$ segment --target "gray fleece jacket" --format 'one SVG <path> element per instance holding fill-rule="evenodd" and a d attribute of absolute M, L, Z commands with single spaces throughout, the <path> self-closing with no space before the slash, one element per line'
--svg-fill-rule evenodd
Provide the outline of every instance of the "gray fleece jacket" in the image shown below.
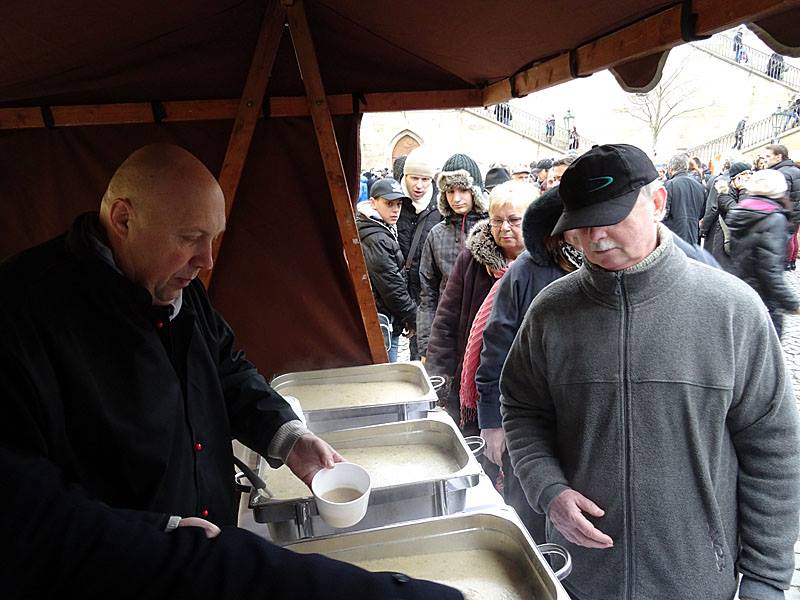
<path fill-rule="evenodd" d="M 615 274 L 587 264 L 544 289 L 533 301 L 511 349 L 501 377 L 501 404 L 509 454 L 532 507 L 545 514 L 552 499 L 567 488 L 575 489 L 607 511 L 602 518 L 588 518 L 615 541 L 609 550 L 586 549 L 568 542 L 548 521 L 547 538 L 570 549 L 575 568 L 564 584 L 576 600 L 653 600 L 663 598 L 730 600 L 737 590 L 737 571 L 743 574 L 741 594 L 760 600 L 781 599 L 791 580 L 800 501 L 800 475 L 797 406 L 779 342 L 763 304 L 751 288 L 731 275 L 686 258 L 660 226 L 659 247 L 640 264 Z"/>

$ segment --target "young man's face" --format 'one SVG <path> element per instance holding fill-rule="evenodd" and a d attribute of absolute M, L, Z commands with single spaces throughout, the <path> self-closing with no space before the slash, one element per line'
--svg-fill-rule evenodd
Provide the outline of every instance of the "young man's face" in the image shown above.
<path fill-rule="evenodd" d="M 446 197 L 449 205 L 455 214 L 462 215 L 468 214 L 472 209 L 474 203 L 472 193 L 470 190 L 456 188 L 446 191 Z"/>
<path fill-rule="evenodd" d="M 370 198 L 369 200 L 371 205 L 378 213 L 384 222 L 390 225 L 396 224 L 400 214 L 402 206 L 402 199 L 388 200 L 384 198 Z"/>
<path fill-rule="evenodd" d="M 771 150 L 767 150 L 766 161 L 767 165 L 771 167 L 777 164 L 783 160 L 782 155 L 776 154 Z"/>
<path fill-rule="evenodd" d="M 427 177 L 409 174 L 404 176 L 409 193 L 411 196 L 412 200 L 419 200 L 423 198 L 430 188 L 432 181 L 431 177 Z"/>

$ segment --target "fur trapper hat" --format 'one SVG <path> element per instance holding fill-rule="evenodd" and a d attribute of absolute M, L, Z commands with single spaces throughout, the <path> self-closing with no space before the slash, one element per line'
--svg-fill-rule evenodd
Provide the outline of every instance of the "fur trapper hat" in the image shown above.
<path fill-rule="evenodd" d="M 474 160 L 466 154 L 456 153 L 446 160 L 441 170 L 443 172 L 450 172 L 458 170 L 465 170 L 472 176 L 474 184 L 483 189 L 484 184 L 480 168 Z"/>
<path fill-rule="evenodd" d="M 480 187 L 475 184 L 473 178 L 466 170 L 460 169 L 453 171 L 442 171 L 437 180 L 437 185 L 439 190 L 438 209 L 443 216 L 447 217 L 454 214 L 447 201 L 446 192 L 453 189 L 458 189 L 469 190 L 472 192 L 473 202 L 472 212 L 482 213 L 486 213 L 488 209 L 488 203 Z"/>

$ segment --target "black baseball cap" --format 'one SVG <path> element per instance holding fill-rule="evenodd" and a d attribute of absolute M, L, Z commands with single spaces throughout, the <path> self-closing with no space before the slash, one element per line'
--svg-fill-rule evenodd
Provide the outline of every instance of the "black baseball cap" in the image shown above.
<path fill-rule="evenodd" d="M 613 225 L 623 220 L 632 210 L 642 187 L 656 180 L 658 173 L 650 158 L 639 148 L 626 144 L 608 144 L 594 147 L 579 157 L 567 168 L 562 177 L 559 190 L 565 208 L 551 235 L 572 229 Z"/>
<path fill-rule="evenodd" d="M 409 197 L 403 193 L 400 183 L 392 178 L 383 178 L 375 181 L 372 185 L 369 192 L 369 196 L 376 199 L 381 198 L 387 200 L 395 200 Z"/>

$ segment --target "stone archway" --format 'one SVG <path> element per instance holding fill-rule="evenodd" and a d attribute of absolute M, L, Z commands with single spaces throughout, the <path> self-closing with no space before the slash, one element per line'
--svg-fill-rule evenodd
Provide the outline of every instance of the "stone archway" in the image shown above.
<path fill-rule="evenodd" d="M 397 157 L 408 155 L 412 150 L 422 145 L 422 141 L 420 137 L 409 130 L 406 130 L 396 135 L 391 146 L 391 160 L 390 164 L 392 164 Z"/>

